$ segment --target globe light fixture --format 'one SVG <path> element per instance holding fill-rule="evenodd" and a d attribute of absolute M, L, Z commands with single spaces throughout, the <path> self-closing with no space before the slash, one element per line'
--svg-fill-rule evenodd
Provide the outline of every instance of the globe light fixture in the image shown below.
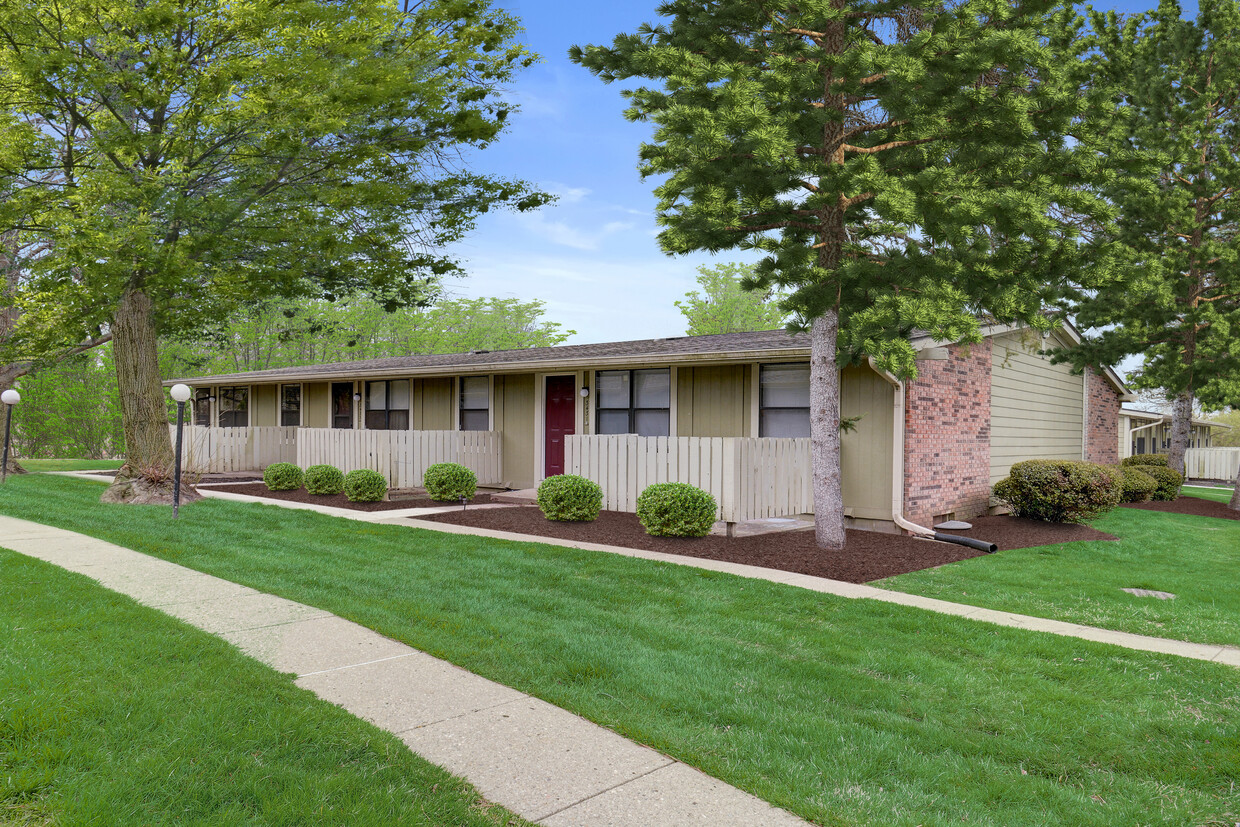
<path fill-rule="evenodd" d="M 170 396 L 177 404 L 177 423 L 174 468 L 173 517 L 178 519 L 182 463 L 184 413 L 185 405 L 192 395 L 192 391 L 187 385 L 178 383 L 170 389 Z"/>
<path fill-rule="evenodd" d="M 0 394 L 0 400 L 6 407 L 6 419 L 3 452 L 3 457 L 0 461 L 0 483 L 7 481 L 7 473 L 10 444 L 12 409 L 21 401 L 20 393 L 14 389 L 9 389 Z"/>

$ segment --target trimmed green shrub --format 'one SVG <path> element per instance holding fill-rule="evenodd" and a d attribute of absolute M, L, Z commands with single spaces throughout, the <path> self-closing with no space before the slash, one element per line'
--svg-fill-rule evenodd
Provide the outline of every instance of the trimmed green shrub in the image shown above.
<path fill-rule="evenodd" d="M 307 490 L 310 494 L 321 495 L 334 495 L 342 492 L 344 483 L 344 474 L 338 469 L 329 465 L 314 465 L 307 468 L 304 475 L 304 483 Z"/>
<path fill-rule="evenodd" d="M 581 476 L 562 474 L 545 478 L 537 489 L 537 503 L 541 511 L 549 520 L 583 522 L 596 520 L 602 508 L 603 492 L 599 485 Z"/>
<path fill-rule="evenodd" d="M 263 481 L 268 489 L 272 491 L 293 490 L 301 488 L 303 481 L 303 473 L 299 467 L 293 463 L 281 462 L 270 465 L 264 470 Z"/>
<path fill-rule="evenodd" d="M 454 463 L 438 463 L 428 467 L 424 475 L 424 485 L 431 499 L 440 502 L 459 502 L 461 498 L 472 499 L 476 492 L 477 478 L 474 472 L 462 465 Z"/>
<path fill-rule="evenodd" d="M 1128 503 L 1143 502 L 1151 499 L 1158 485 L 1155 479 L 1146 472 L 1153 466 L 1119 466 L 1118 471 L 1122 474 L 1121 489 L 1121 501 Z"/>
<path fill-rule="evenodd" d="M 1170 468 L 1157 466 L 1142 466 L 1141 471 L 1151 477 L 1156 482 L 1157 486 L 1152 495 L 1152 499 L 1158 501 L 1173 501 L 1179 498 L 1181 486 L 1184 482 L 1184 476 Z"/>
<path fill-rule="evenodd" d="M 995 484 L 993 494 L 1010 505 L 1014 515 L 1057 523 L 1080 523 L 1113 510 L 1121 500 L 1122 476 L 1118 470 L 1083 461 L 1049 460 L 1028 460 L 1012 465 L 1009 476 Z"/>
<path fill-rule="evenodd" d="M 712 494 L 685 483 L 662 483 L 648 486 L 637 498 L 637 516 L 647 533 L 654 536 L 672 536 L 699 537 L 708 534 L 716 518 L 717 506 Z"/>
<path fill-rule="evenodd" d="M 384 500 L 388 489 L 386 478 L 378 472 L 367 469 L 357 469 L 344 476 L 343 491 L 349 501 L 354 502 L 379 502 Z"/>
<path fill-rule="evenodd" d="M 1125 467 L 1138 466 L 1155 466 L 1168 467 L 1168 458 L 1166 455 L 1150 454 L 1139 454 L 1125 458 L 1121 461 L 1121 465 Z"/>

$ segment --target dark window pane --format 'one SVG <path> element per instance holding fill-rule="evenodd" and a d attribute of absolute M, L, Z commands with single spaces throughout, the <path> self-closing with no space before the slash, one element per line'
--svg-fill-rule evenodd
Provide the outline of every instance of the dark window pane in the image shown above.
<path fill-rule="evenodd" d="M 670 369 L 659 369 L 657 370 L 635 370 L 633 376 L 633 405 L 637 408 L 670 408 Z"/>
<path fill-rule="evenodd" d="M 406 410 L 393 410 L 388 412 L 388 428 L 391 430 L 409 430 L 409 412 Z"/>
<path fill-rule="evenodd" d="M 281 416 L 281 425 L 287 427 L 296 427 L 300 425 L 300 411 L 282 411 Z"/>
<path fill-rule="evenodd" d="M 802 407 L 808 408 L 810 404 L 809 398 L 809 385 L 810 371 L 808 363 L 798 363 L 783 365 L 763 365 L 760 369 L 760 407 L 783 407 L 787 408 Z"/>
<path fill-rule="evenodd" d="M 630 404 L 630 394 L 629 390 L 630 376 L 629 371 L 602 371 L 597 373 L 596 380 L 597 404 L 598 408 L 628 408 Z"/>
<path fill-rule="evenodd" d="M 602 410 L 598 411 L 597 434 L 622 434 L 629 433 L 629 410 Z"/>
<path fill-rule="evenodd" d="M 210 391 L 207 389 L 200 389 L 195 392 L 195 396 L 193 402 L 193 421 L 195 425 L 205 427 L 209 426 L 211 421 L 210 410 Z"/>
<path fill-rule="evenodd" d="M 668 410 L 636 410 L 635 415 L 635 429 L 637 434 L 641 436 L 668 436 L 670 432 L 670 415 Z"/>
<path fill-rule="evenodd" d="M 387 430 L 387 411 L 379 410 L 381 411 L 367 411 L 365 415 L 365 428 L 373 430 Z"/>
<path fill-rule="evenodd" d="M 769 409 L 760 411 L 760 437 L 802 438 L 810 437 L 810 420 L 808 407 L 798 409 Z"/>
<path fill-rule="evenodd" d="M 470 431 L 484 431 L 488 430 L 489 424 L 489 412 L 486 410 L 461 410 L 461 430 Z"/>

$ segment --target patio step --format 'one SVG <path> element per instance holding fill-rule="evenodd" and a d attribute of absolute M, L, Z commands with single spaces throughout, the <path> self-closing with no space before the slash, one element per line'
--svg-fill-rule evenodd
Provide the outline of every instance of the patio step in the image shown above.
<path fill-rule="evenodd" d="M 531 505 L 536 503 L 537 497 L 537 488 L 528 488 L 516 490 L 495 493 L 491 495 L 491 503 L 502 503 Z"/>

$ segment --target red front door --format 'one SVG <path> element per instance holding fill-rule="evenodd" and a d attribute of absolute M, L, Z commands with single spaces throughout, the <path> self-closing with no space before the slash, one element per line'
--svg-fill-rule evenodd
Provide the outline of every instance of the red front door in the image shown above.
<path fill-rule="evenodd" d="M 546 378 L 545 425 L 545 476 L 564 474 L 564 436 L 575 434 L 575 378 L 571 376 L 554 376 Z"/>

